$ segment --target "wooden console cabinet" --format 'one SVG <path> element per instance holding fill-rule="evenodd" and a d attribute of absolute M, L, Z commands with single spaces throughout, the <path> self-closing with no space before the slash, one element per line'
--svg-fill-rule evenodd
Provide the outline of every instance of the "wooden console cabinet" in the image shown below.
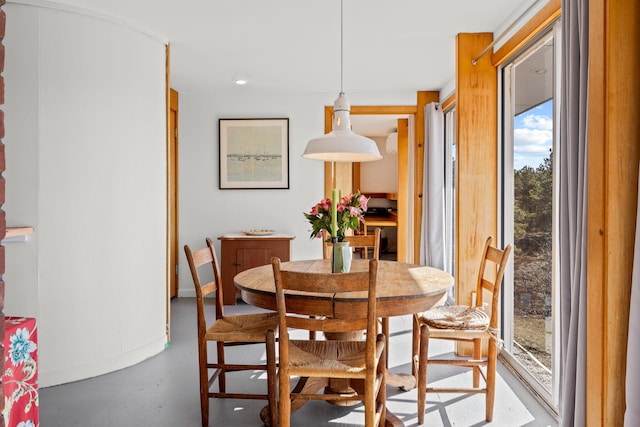
<path fill-rule="evenodd" d="M 277 256 L 283 261 L 289 261 L 291 256 L 291 241 L 296 236 L 284 234 L 275 234 L 267 236 L 251 236 L 240 233 L 226 234 L 218 238 L 221 242 L 221 275 L 224 299 L 224 305 L 235 305 L 237 290 L 233 281 L 235 275 L 245 270 L 255 267 L 270 264 L 272 256 Z"/>

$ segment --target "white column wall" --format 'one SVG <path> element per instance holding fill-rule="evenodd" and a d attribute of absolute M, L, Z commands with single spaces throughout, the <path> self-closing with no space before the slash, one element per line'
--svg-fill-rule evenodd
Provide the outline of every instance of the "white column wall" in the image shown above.
<path fill-rule="evenodd" d="M 94 376 L 132 365 L 161 351 L 166 343 L 165 309 L 166 185 L 165 44 L 135 30 L 84 14 L 25 5 L 7 4 L 6 67 L 6 104 L 7 200 L 4 206 L 8 225 L 33 225 L 36 231 L 28 242 L 7 244 L 7 258 L 5 314 L 37 317 L 38 323 L 40 385 L 44 387 Z"/>

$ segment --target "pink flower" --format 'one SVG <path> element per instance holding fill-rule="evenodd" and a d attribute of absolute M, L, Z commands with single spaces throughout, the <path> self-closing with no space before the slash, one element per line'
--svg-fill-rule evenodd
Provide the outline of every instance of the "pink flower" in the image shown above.
<path fill-rule="evenodd" d="M 360 195 L 358 198 L 358 202 L 360 205 L 363 211 L 366 211 L 367 209 L 368 200 L 370 200 L 364 195 Z"/>
<path fill-rule="evenodd" d="M 339 241 L 343 241 L 347 230 L 356 230 L 361 222 L 363 222 L 363 211 L 366 210 L 366 206 L 368 199 L 358 192 L 346 195 L 335 201 L 337 205 L 335 208 L 336 218 L 332 218 L 334 212 L 332 208 L 335 202 L 331 199 L 323 199 L 310 209 L 309 213 L 304 213 L 305 218 L 309 221 L 312 227 L 311 233 L 311 237 L 321 238 L 323 229 L 329 232 L 334 232 Z M 334 220 L 337 226 L 337 230 L 333 230 L 333 226 Z"/>

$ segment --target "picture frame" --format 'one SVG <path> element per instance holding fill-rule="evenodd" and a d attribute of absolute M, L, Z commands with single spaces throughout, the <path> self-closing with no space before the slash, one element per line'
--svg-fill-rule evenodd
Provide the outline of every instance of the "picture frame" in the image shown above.
<path fill-rule="evenodd" d="M 289 189 L 289 118 L 241 119 L 227 119 L 219 118 L 219 189 Z"/>

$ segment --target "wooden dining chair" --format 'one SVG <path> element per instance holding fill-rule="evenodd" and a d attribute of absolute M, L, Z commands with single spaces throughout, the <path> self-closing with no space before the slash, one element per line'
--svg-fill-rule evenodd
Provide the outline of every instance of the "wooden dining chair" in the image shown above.
<path fill-rule="evenodd" d="M 369 250 L 371 250 L 372 258 L 375 259 L 379 259 L 380 249 L 380 243 L 381 229 L 376 227 L 373 234 L 363 235 L 353 235 L 345 236 L 345 241 L 349 242 L 351 248 L 360 249 L 364 259 L 369 259 Z M 326 230 L 322 230 L 323 252 L 323 259 L 331 259 L 332 244 L 330 240 L 330 236 Z"/>
<path fill-rule="evenodd" d="M 278 371 L 279 387 L 279 419 L 281 427 L 290 427 L 292 400 L 323 400 L 327 401 L 358 400 L 363 401 L 365 412 L 365 426 L 370 427 L 386 424 L 386 355 L 384 335 L 377 334 L 376 309 L 376 289 L 378 260 L 370 260 L 368 271 L 341 273 L 324 273 L 298 272 L 282 270 L 279 257 L 272 258 L 280 333 L 278 345 L 280 358 Z M 334 312 L 332 316 L 317 318 L 294 314 L 288 309 L 285 293 L 303 291 L 307 298 L 313 298 L 313 294 L 365 292 L 367 300 L 366 310 L 349 309 L 340 314 Z M 321 379 L 329 385 L 329 378 L 349 380 L 352 387 L 360 392 L 353 396 L 338 392 L 332 393 L 330 388 L 325 389 L 325 394 L 301 393 L 297 388 L 291 390 L 292 377 Z M 290 340 L 289 329 L 311 330 L 335 333 L 366 330 L 366 340 Z M 357 386 L 352 380 L 360 380 Z"/>
<path fill-rule="evenodd" d="M 484 393 L 486 397 L 486 421 L 491 422 L 493 415 L 497 358 L 500 339 L 498 325 L 499 295 L 504 273 L 511 250 L 510 244 L 503 251 L 491 245 L 493 237 L 487 237 L 481 260 L 475 292 L 475 305 L 471 306 L 453 305 L 436 307 L 416 315 L 416 321 L 419 326 L 419 355 L 414 354 L 414 360 L 418 359 L 418 424 L 422 424 L 424 420 L 426 397 L 427 392 L 444 393 Z M 427 386 L 427 367 L 434 364 L 447 364 L 471 368 L 473 372 L 472 388 L 433 388 Z M 472 343 L 473 353 L 470 359 L 428 359 L 428 347 L 430 339 L 444 339 Z M 486 290 L 490 305 L 490 316 L 484 309 L 484 295 Z M 482 353 L 483 341 L 488 341 L 486 358 Z M 484 378 L 484 387 L 480 387 L 480 376 Z M 414 336 L 416 331 L 414 326 Z"/>
<path fill-rule="evenodd" d="M 207 427 L 209 418 L 209 398 L 265 399 L 269 401 L 271 425 L 275 426 L 277 418 L 275 337 L 278 325 L 277 313 L 273 312 L 237 315 L 225 315 L 219 265 L 211 239 L 207 238 L 205 248 L 193 251 L 185 244 L 184 249 L 194 283 L 196 294 L 200 391 L 202 426 Z M 250 370 L 267 370 L 267 393 L 257 394 L 227 392 L 227 373 Z M 266 364 L 245 364 L 227 363 L 225 356 L 225 347 L 251 344 L 266 343 Z M 215 320 L 208 323 L 205 313 L 205 297 L 215 292 Z M 209 361 L 207 343 L 216 343 L 217 362 Z M 209 282 L 203 282 L 200 275 L 200 270 L 211 269 L 213 280 Z M 212 391 L 212 387 L 217 380 L 219 392 Z M 210 376 L 209 370 L 214 370 Z"/>

